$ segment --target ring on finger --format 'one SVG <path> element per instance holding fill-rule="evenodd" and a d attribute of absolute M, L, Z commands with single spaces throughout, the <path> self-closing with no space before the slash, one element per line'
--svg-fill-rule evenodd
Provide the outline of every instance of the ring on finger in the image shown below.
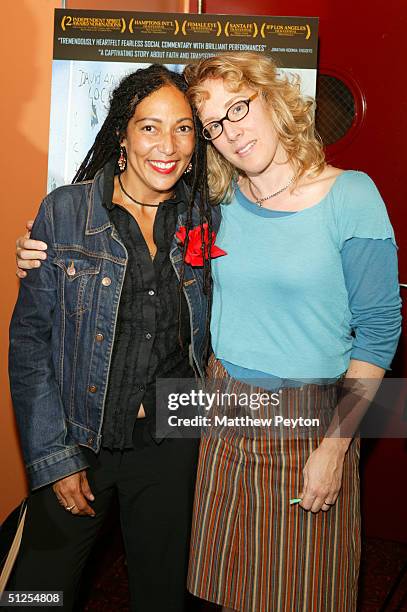
<path fill-rule="evenodd" d="M 71 511 L 76 507 L 76 504 L 71 505 L 73 506 L 65 506 L 65 509 L 70 512 Z"/>

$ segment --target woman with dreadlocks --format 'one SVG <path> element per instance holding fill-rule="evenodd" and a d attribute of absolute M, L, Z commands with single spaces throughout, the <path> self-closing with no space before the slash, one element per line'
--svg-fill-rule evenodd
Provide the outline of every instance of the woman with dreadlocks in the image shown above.
<path fill-rule="evenodd" d="M 109 508 L 113 494 L 117 492 L 129 574 L 132 609 L 139 612 L 183 611 L 189 536 L 198 440 L 153 438 L 156 378 L 194 377 L 187 350 L 191 341 L 196 370 L 202 374 L 206 315 L 196 316 L 195 306 L 205 304 L 205 293 L 198 288 L 209 281 L 207 258 L 201 268 L 182 269 L 182 246 L 174 238 L 178 216 L 183 215 L 185 230 L 192 226 L 192 214 L 197 214 L 196 225 L 211 224 L 205 192 L 205 155 L 196 118 L 185 95 L 186 85 L 182 76 L 157 65 L 127 75 L 113 93 L 107 118 L 70 186 L 59 187 L 44 199 L 32 229 L 32 239 L 40 240 L 49 253 L 40 266 L 22 281 L 11 324 L 10 373 L 12 394 L 31 491 L 22 545 L 9 588 L 19 590 L 64 591 L 64 610 L 72 610 L 79 580 L 86 559 Z M 194 213 L 189 203 L 196 201 Z"/>

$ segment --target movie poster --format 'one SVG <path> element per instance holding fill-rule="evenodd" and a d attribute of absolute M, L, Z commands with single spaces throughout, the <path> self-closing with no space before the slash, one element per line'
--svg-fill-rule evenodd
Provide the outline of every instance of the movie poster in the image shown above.
<path fill-rule="evenodd" d="M 70 182 L 94 140 L 106 116 L 111 91 L 125 75 L 134 70 L 158 62 L 166 65 L 169 69 L 181 72 L 186 64 L 226 51 L 254 51 L 271 55 L 281 68 L 281 72 L 300 75 L 302 92 L 315 98 L 317 59 L 318 19 L 303 17 L 281 17 L 168 13 L 68 10 L 56 9 L 55 14 L 48 176 L 48 191 Z"/>

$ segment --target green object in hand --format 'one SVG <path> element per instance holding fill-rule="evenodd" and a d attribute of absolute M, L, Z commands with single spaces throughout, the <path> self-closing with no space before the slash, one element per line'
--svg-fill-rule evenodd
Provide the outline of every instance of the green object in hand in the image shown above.
<path fill-rule="evenodd" d="M 302 501 L 302 498 L 292 498 L 294 499 L 290 499 L 290 505 L 296 504 Z"/>

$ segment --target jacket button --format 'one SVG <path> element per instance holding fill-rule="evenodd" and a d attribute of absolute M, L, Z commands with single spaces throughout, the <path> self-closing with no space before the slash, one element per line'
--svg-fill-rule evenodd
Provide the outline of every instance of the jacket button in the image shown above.
<path fill-rule="evenodd" d="M 104 339 L 104 335 L 101 333 L 97 333 L 95 336 L 96 341 L 98 342 L 102 342 Z"/>
<path fill-rule="evenodd" d="M 153 290 L 149 290 L 148 293 L 148 295 L 153 296 L 155 295 L 155 291 Z"/>
<path fill-rule="evenodd" d="M 102 285 L 106 287 L 111 285 L 111 279 L 108 277 L 104 277 L 101 282 L 102 282 Z"/>
<path fill-rule="evenodd" d="M 94 385 L 90 385 L 88 388 L 88 391 L 91 393 L 96 393 L 97 389 L 98 388 Z"/>
<path fill-rule="evenodd" d="M 145 338 L 148 340 L 151 340 L 152 336 L 152 334 L 148 332 L 145 334 Z"/>

